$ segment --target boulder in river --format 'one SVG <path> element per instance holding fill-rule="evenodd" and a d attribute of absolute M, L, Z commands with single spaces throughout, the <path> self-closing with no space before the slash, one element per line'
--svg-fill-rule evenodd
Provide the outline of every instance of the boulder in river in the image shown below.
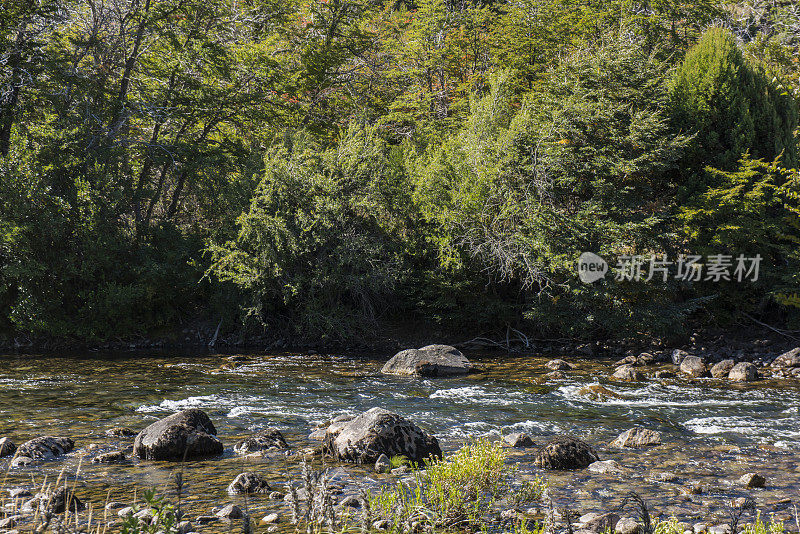
<path fill-rule="evenodd" d="M 169 416 L 153 423 L 140 432 L 136 437 L 134 443 L 134 454 L 140 458 L 150 460 L 177 460 L 217 456 L 223 453 L 223 444 L 216 436 L 216 429 L 208 416 L 201 409 L 191 408 Z"/>
<path fill-rule="evenodd" d="M 582 441 L 572 437 L 564 435 L 553 437 L 536 452 L 535 461 L 536 466 L 547 469 L 558 470 L 572 470 L 585 468 L 592 463 L 600 459 L 592 447 Z"/>
<path fill-rule="evenodd" d="M 227 491 L 230 495 L 262 493 L 269 493 L 271 489 L 266 479 L 255 473 L 249 472 L 240 473 L 228 486 Z"/>
<path fill-rule="evenodd" d="M 40 510 L 56 514 L 60 514 L 68 510 L 73 513 L 81 511 L 85 509 L 85 505 L 77 498 L 69 487 L 60 487 L 49 493 L 40 496 Z"/>
<path fill-rule="evenodd" d="M 15 444 L 7 437 L 2 437 L 0 440 L 0 458 L 10 456 L 14 454 L 17 448 Z"/>
<path fill-rule="evenodd" d="M 766 480 L 763 476 L 757 473 L 748 473 L 739 478 L 739 483 L 748 488 L 763 488 L 765 484 Z"/>
<path fill-rule="evenodd" d="M 525 448 L 534 447 L 535 445 L 534 441 L 527 434 L 521 433 L 513 433 L 503 436 L 502 441 L 502 445 L 515 448 Z"/>
<path fill-rule="evenodd" d="M 618 381 L 641 381 L 645 380 L 644 374 L 633 366 L 629 364 L 625 364 L 618 367 L 612 375 L 611 378 Z"/>
<path fill-rule="evenodd" d="M 800 367 L 800 347 L 797 347 L 777 357 L 771 364 L 772 367 L 777 368 L 789 368 Z"/>
<path fill-rule="evenodd" d="M 42 436 L 28 441 L 19 446 L 16 452 L 16 456 L 11 465 L 18 466 L 29 465 L 35 461 L 39 461 L 50 460 L 69 452 L 74 448 L 74 443 L 70 438 L 64 437 Z"/>
<path fill-rule="evenodd" d="M 712 366 L 710 372 L 713 378 L 723 378 L 727 377 L 731 370 L 735 365 L 734 360 L 730 359 L 726 359 L 719 362 Z"/>
<path fill-rule="evenodd" d="M 756 380 L 758 376 L 757 369 L 755 365 L 749 362 L 741 362 L 733 366 L 728 375 L 729 380 L 740 382 L 750 382 Z"/>
<path fill-rule="evenodd" d="M 92 463 L 100 463 L 102 464 L 117 463 L 125 461 L 126 457 L 124 451 L 112 451 L 96 456 L 92 459 Z"/>
<path fill-rule="evenodd" d="M 573 370 L 574 366 L 562 359 L 554 359 L 547 362 L 548 363 L 544 366 L 548 369 L 552 371 L 564 371 Z"/>
<path fill-rule="evenodd" d="M 234 446 L 234 452 L 242 454 L 272 450 L 279 450 L 288 449 L 289 447 L 282 433 L 276 428 L 269 427 L 260 431 L 252 436 L 240 442 Z"/>
<path fill-rule="evenodd" d="M 324 440 L 323 449 L 325 453 L 343 461 L 374 464 L 382 453 L 389 457 L 402 456 L 413 462 L 422 462 L 433 456 L 440 459 L 442 453 L 437 439 L 429 435 L 410 421 L 395 413 L 377 407 L 371 409 L 352 420 L 341 424 L 329 427 Z"/>
<path fill-rule="evenodd" d="M 684 373 L 696 378 L 704 376 L 707 370 L 705 362 L 702 358 L 695 356 L 686 356 L 680 364 L 680 370 Z"/>
<path fill-rule="evenodd" d="M 458 349 L 447 345 L 430 345 L 419 349 L 406 349 L 393 356 L 382 368 L 381 373 L 407 376 L 430 377 L 460 375 L 469 373 L 472 369 L 472 365 Z"/>
<path fill-rule="evenodd" d="M 610 445 L 617 447 L 640 448 L 657 445 L 661 445 L 661 434 L 655 431 L 639 427 L 634 427 L 620 434 Z"/>

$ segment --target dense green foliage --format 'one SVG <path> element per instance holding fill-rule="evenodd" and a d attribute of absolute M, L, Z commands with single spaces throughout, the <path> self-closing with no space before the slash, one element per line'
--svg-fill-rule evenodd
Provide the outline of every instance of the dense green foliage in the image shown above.
<path fill-rule="evenodd" d="M 168 330 L 192 320 L 223 321 L 225 329 L 300 335 L 308 339 L 343 340 L 375 334 L 381 325 L 414 321 L 448 329 L 589 337 L 677 332 L 696 321 L 732 323 L 745 312 L 782 326 L 798 320 L 790 296 L 799 292 L 800 188 L 797 171 L 800 26 L 795 5 L 701 1 L 573 0 L 465 1 L 261 0 L 206 2 L 195 0 L 6 0 L 0 13 L 0 327 L 3 336 L 51 336 L 96 340 Z M 643 271 L 643 280 L 626 280 L 615 267 L 618 258 L 676 257 L 681 254 L 763 257 L 758 281 L 689 280 Z M 584 250 L 604 256 L 613 268 L 604 280 L 588 285 L 577 278 L 576 261 Z"/>

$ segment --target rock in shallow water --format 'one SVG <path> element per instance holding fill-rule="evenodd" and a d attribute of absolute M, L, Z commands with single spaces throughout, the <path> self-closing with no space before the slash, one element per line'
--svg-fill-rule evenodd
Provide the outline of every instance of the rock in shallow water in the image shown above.
<path fill-rule="evenodd" d="M 326 434 L 323 446 L 324 452 L 342 461 L 361 463 L 375 463 L 380 455 L 384 454 L 389 457 L 401 455 L 415 462 L 421 462 L 431 457 L 441 458 L 442 454 L 437 438 L 427 434 L 410 421 L 396 414 L 381 408 L 372 408 L 354 419 L 338 426 L 332 425 Z"/>
<path fill-rule="evenodd" d="M 741 362 L 733 366 L 728 375 L 729 380 L 740 382 L 750 382 L 756 380 L 758 376 L 757 368 L 754 364 L 747 362 Z"/>
<path fill-rule="evenodd" d="M 771 367 L 776 368 L 789 368 L 800 367 L 800 346 L 778 356 L 771 364 Z"/>
<path fill-rule="evenodd" d="M 102 463 L 106 464 L 111 463 L 117 463 L 125 461 L 126 457 L 123 451 L 114 451 L 102 454 L 97 456 L 92 459 L 92 463 Z"/>
<path fill-rule="evenodd" d="M 619 381 L 642 381 L 646 379 L 643 373 L 631 365 L 629 364 L 624 364 L 617 368 L 611 377 L 612 378 Z"/>
<path fill-rule="evenodd" d="M 242 454 L 272 450 L 277 450 L 288 449 L 289 447 L 282 433 L 277 429 L 271 427 L 260 431 L 254 435 L 240 442 L 234 446 L 234 452 Z"/>
<path fill-rule="evenodd" d="M 657 445 L 661 445 L 661 433 L 640 427 L 635 427 L 624 432 L 617 437 L 611 444 L 611 446 L 633 448 L 640 448 Z"/>
<path fill-rule="evenodd" d="M 757 473 L 748 473 L 739 478 L 739 483 L 746 487 L 751 488 L 763 488 L 765 484 L 766 480 L 763 476 Z"/>
<path fill-rule="evenodd" d="M 552 371 L 566 371 L 571 370 L 575 367 L 562 359 L 555 359 L 550 361 L 544 366 L 548 369 Z"/>
<path fill-rule="evenodd" d="M 680 364 L 680 370 L 684 373 L 694 378 L 705 376 L 706 372 L 706 366 L 705 362 L 702 358 L 695 356 L 686 356 Z"/>
<path fill-rule="evenodd" d="M 64 437 L 42 436 L 31 440 L 20 445 L 16 452 L 16 457 L 12 462 L 12 466 L 20 466 L 29 465 L 36 461 L 50 460 L 69 452 L 74 449 L 74 442 L 69 438 Z"/>
<path fill-rule="evenodd" d="M 222 454 L 224 448 L 222 443 L 216 436 L 216 429 L 207 415 L 196 407 L 175 414 L 155 422 L 147 427 L 138 434 L 134 442 L 134 454 L 140 458 L 150 460 L 168 460 L 179 461 L 185 458 L 198 458 L 216 456 Z"/>
<path fill-rule="evenodd" d="M 580 440 L 564 435 L 552 438 L 536 452 L 535 463 L 538 467 L 556 470 L 567 470 L 582 469 L 599 460 L 597 454 L 592 447 Z"/>
<path fill-rule="evenodd" d="M 591 463 L 587 468 L 589 471 L 602 474 L 618 474 L 622 472 L 621 466 L 614 460 L 607 460 L 603 461 L 596 461 Z"/>
<path fill-rule="evenodd" d="M 502 440 L 502 444 L 509 447 L 518 448 L 526 448 L 535 446 L 534 441 L 527 434 L 521 433 L 512 433 L 507 435 L 503 436 Z"/>
<path fill-rule="evenodd" d="M 459 350 L 447 345 L 430 345 L 419 349 L 406 349 L 393 356 L 382 368 L 381 373 L 408 376 L 414 376 L 431 377 L 467 374 L 472 370 L 472 365 Z"/>
<path fill-rule="evenodd" d="M 40 510 L 57 514 L 64 513 L 67 509 L 71 512 L 81 511 L 85 509 L 85 505 L 75 496 L 70 488 L 60 487 L 54 491 L 41 497 L 40 504 Z"/>
<path fill-rule="evenodd" d="M 723 378 L 727 377 L 731 370 L 735 365 L 735 361 L 731 359 L 727 359 L 717 363 L 711 367 L 710 374 L 715 378 Z"/>
<path fill-rule="evenodd" d="M 236 476 L 236 477 L 230 484 L 227 489 L 227 492 L 232 495 L 262 493 L 269 493 L 271 489 L 266 479 L 255 473 L 249 472 L 245 472 Z"/>
<path fill-rule="evenodd" d="M 10 456 L 14 454 L 17 448 L 15 444 L 7 437 L 2 437 L 4 438 L 0 438 L 0 458 Z"/>

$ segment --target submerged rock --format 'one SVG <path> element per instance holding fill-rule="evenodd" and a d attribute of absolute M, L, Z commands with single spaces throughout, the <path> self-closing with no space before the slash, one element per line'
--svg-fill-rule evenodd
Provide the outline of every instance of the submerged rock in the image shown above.
<path fill-rule="evenodd" d="M 117 463 L 125 461 L 126 457 L 123 451 L 113 451 L 107 453 L 101 454 L 97 456 L 92 459 L 92 463 Z"/>
<path fill-rule="evenodd" d="M 137 434 L 137 432 L 129 428 L 125 427 L 113 427 L 105 431 L 106 436 L 114 438 L 124 438 L 135 437 Z"/>
<path fill-rule="evenodd" d="M 619 435 L 611 444 L 611 446 L 633 448 L 640 448 L 657 445 L 661 445 L 661 434 L 655 431 L 639 427 L 635 427 L 628 430 Z"/>
<path fill-rule="evenodd" d="M 472 365 L 460 351 L 451 346 L 445 345 L 431 345 L 418 349 L 406 349 L 393 356 L 383 367 L 381 372 L 387 374 L 428 377 L 446 376 L 466 374 L 472 370 Z"/>
<path fill-rule="evenodd" d="M 134 442 L 134 454 L 140 458 L 150 460 L 168 460 L 179 461 L 185 458 L 198 458 L 216 456 L 222 454 L 224 448 L 222 443 L 216 436 L 216 429 L 207 415 L 202 411 L 196 408 L 182 411 L 160 420 L 148 426 L 137 435 Z"/>
<path fill-rule="evenodd" d="M 686 356 L 680 365 L 680 370 L 684 373 L 696 378 L 704 376 L 706 373 L 706 366 L 705 362 L 702 358 L 695 356 Z"/>
<path fill-rule="evenodd" d="M 421 462 L 431 457 L 441 458 L 442 454 L 437 438 L 427 434 L 410 421 L 397 414 L 376 407 L 369 410 L 350 421 L 329 427 L 323 446 L 324 452 L 342 461 L 361 463 L 374 463 L 382 453 L 390 457 L 401 455 L 415 462 Z"/>
<path fill-rule="evenodd" d="M 750 382 L 756 380 L 758 376 L 757 368 L 754 364 L 747 362 L 740 362 L 731 369 L 728 375 L 729 380 L 741 382 Z"/>
<path fill-rule="evenodd" d="M 4 438 L 0 438 L 0 458 L 10 456 L 14 454 L 17 448 L 15 444 L 7 437 L 2 437 Z"/>
<path fill-rule="evenodd" d="M 726 359 L 719 362 L 712 366 L 710 372 L 713 378 L 726 378 L 735 365 L 734 360 L 730 359 Z"/>
<path fill-rule="evenodd" d="M 587 467 L 592 463 L 600 459 L 592 447 L 580 440 L 569 436 L 562 435 L 552 438 L 536 452 L 535 463 L 538 467 L 556 470 L 568 470 L 581 469 Z"/>
<path fill-rule="evenodd" d="M 271 489 L 266 479 L 255 473 L 249 472 L 245 472 L 236 476 L 236 477 L 230 484 L 227 489 L 227 492 L 232 495 L 262 493 L 269 493 Z"/>
<path fill-rule="evenodd" d="M 234 452 L 242 454 L 272 450 L 277 450 L 288 449 L 289 447 L 282 433 L 276 428 L 269 427 L 240 442 L 234 446 Z"/>
<path fill-rule="evenodd" d="M 778 356 L 771 364 L 771 367 L 776 368 L 789 368 L 800 367 L 800 346 Z"/>

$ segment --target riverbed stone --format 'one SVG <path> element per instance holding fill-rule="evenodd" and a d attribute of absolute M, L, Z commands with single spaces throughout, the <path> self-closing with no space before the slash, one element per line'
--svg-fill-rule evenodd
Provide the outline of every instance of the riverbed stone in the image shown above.
<path fill-rule="evenodd" d="M 589 471 L 601 474 L 618 474 L 622 472 L 622 469 L 618 462 L 614 460 L 605 460 L 603 461 L 596 461 L 591 463 L 587 468 Z"/>
<path fill-rule="evenodd" d="M 12 462 L 12 466 L 16 467 L 21 466 L 30 465 L 35 462 L 41 461 L 50 460 L 74 450 L 74 442 L 69 438 L 65 437 L 41 436 L 28 441 L 19 446 L 16 452 L 16 456 Z"/>
<path fill-rule="evenodd" d="M 17 449 L 16 445 L 7 437 L 2 437 L 0 440 L 0 458 L 10 456 L 14 454 Z"/>
<path fill-rule="evenodd" d="M 791 368 L 800 367 L 800 347 L 797 347 L 780 355 L 771 363 L 771 367 L 776 368 Z"/>
<path fill-rule="evenodd" d="M 562 359 L 555 359 L 548 361 L 545 365 L 546 368 L 552 371 L 564 371 L 573 370 L 574 366 Z"/>
<path fill-rule="evenodd" d="M 280 517 L 278 513 L 270 513 L 263 517 L 260 522 L 262 524 L 276 524 L 280 523 Z"/>
<path fill-rule="evenodd" d="M 388 472 L 391 468 L 391 462 L 389 457 L 385 454 L 381 454 L 376 460 L 374 468 L 377 473 L 384 473 Z"/>
<path fill-rule="evenodd" d="M 689 354 L 685 351 L 681 349 L 674 349 L 671 354 L 671 360 L 674 365 L 680 366 L 682 362 Z"/>
<path fill-rule="evenodd" d="M 613 532 L 621 516 L 613 512 L 608 513 L 600 514 L 596 513 L 588 514 L 580 518 L 580 522 L 579 529 L 598 534 L 609 531 L 609 530 Z"/>
<path fill-rule="evenodd" d="M 765 484 L 766 480 L 763 476 L 755 472 L 751 472 L 743 475 L 740 477 L 739 482 L 742 485 L 749 488 L 763 488 Z"/>
<path fill-rule="evenodd" d="M 59 487 L 53 491 L 45 494 L 40 494 L 40 510 L 47 512 L 57 514 L 64 513 L 67 509 L 71 512 L 81 511 L 85 509 L 85 505 L 81 501 L 73 492 L 71 488 L 67 487 Z"/>
<path fill-rule="evenodd" d="M 437 439 L 426 433 L 410 421 L 397 414 L 381 408 L 375 407 L 336 428 L 329 427 L 323 445 L 323 452 L 343 461 L 374 464 L 382 453 L 390 458 L 394 456 L 404 456 L 414 462 L 422 462 L 433 456 L 440 459 L 442 453 Z"/>
<path fill-rule="evenodd" d="M 754 381 L 758 378 L 758 374 L 756 366 L 749 362 L 740 362 L 733 367 L 729 372 L 728 379 L 732 381 L 743 382 L 749 382 Z"/>
<path fill-rule="evenodd" d="M 727 377 L 730 372 L 734 367 L 735 363 L 733 359 L 725 359 L 715 364 L 711 367 L 710 372 L 713 377 L 718 379 Z"/>
<path fill-rule="evenodd" d="M 252 436 L 236 444 L 233 449 L 235 453 L 246 454 L 256 452 L 262 452 L 272 450 L 281 450 L 288 449 L 289 447 L 282 433 L 276 428 L 269 427 L 260 431 Z"/>
<path fill-rule="evenodd" d="M 526 434 L 522 433 L 511 433 L 502 437 L 502 445 L 515 448 L 527 448 L 535 446 L 535 444 L 531 437 Z"/>
<path fill-rule="evenodd" d="M 587 467 L 592 463 L 600 459 L 592 447 L 582 441 L 570 436 L 560 435 L 552 438 L 537 450 L 535 458 L 535 465 L 541 468 L 556 470 L 569 470 L 582 469 Z"/>
<path fill-rule="evenodd" d="M 659 445 L 662 443 L 660 433 L 652 430 L 639 427 L 634 427 L 620 434 L 611 444 L 613 446 L 627 448 L 641 448 Z"/>
<path fill-rule="evenodd" d="M 215 512 L 216 516 L 226 520 L 241 519 L 243 516 L 243 512 L 236 504 L 230 504 Z"/>
<path fill-rule="evenodd" d="M 243 472 L 236 476 L 227 488 L 227 492 L 231 495 L 262 493 L 268 493 L 272 490 L 266 479 L 256 473 L 250 472 Z"/>
<path fill-rule="evenodd" d="M 106 436 L 113 438 L 128 438 L 136 436 L 137 432 L 129 428 L 125 427 L 117 427 L 113 427 L 105 431 Z"/>
<path fill-rule="evenodd" d="M 101 464 L 117 463 L 125 461 L 126 459 L 125 453 L 122 451 L 112 451 L 102 454 L 101 454 L 92 458 L 92 463 L 103 463 Z"/>
<path fill-rule="evenodd" d="M 642 381 L 646 379 L 643 373 L 631 365 L 629 364 L 624 364 L 617 368 L 613 374 L 611 378 L 620 381 Z"/>
<path fill-rule="evenodd" d="M 704 359 L 697 356 L 686 356 L 680 364 L 680 370 L 684 373 L 696 378 L 704 376 L 707 370 Z"/>
<path fill-rule="evenodd" d="M 416 349 L 408 349 L 401 351 L 392 357 L 383 367 L 381 373 L 406 376 L 430 377 L 460 375 L 469 373 L 472 369 L 472 365 L 464 355 L 456 348 L 446 345 L 431 345 Z"/>
<path fill-rule="evenodd" d="M 208 416 L 201 409 L 191 408 L 169 416 L 153 423 L 140 432 L 136 437 L 134 443 L 134 454 L 142 459 L 151 460 L 164 460 L 179 461 L 185 458 L 199 458 L 217 456 L 222 454 L 224 448 L 222 443 L 216 436 L 216 429 Z"/>
<path fill-rule="evenodd" d="M 565 372 L 559 370 L 555 370 L 545 374 L 544 377 L 545 378 L 549 380 L 563 380 L 567 378 L 567 376 Z"/>
<path fill-rule="evenodd" d="M 633 518 L 628 517 L 624 517 L 619 519 L 615 526 L 614 532 L 617 534 L 640 534 L 642 530 L 641 525 Z"/>

